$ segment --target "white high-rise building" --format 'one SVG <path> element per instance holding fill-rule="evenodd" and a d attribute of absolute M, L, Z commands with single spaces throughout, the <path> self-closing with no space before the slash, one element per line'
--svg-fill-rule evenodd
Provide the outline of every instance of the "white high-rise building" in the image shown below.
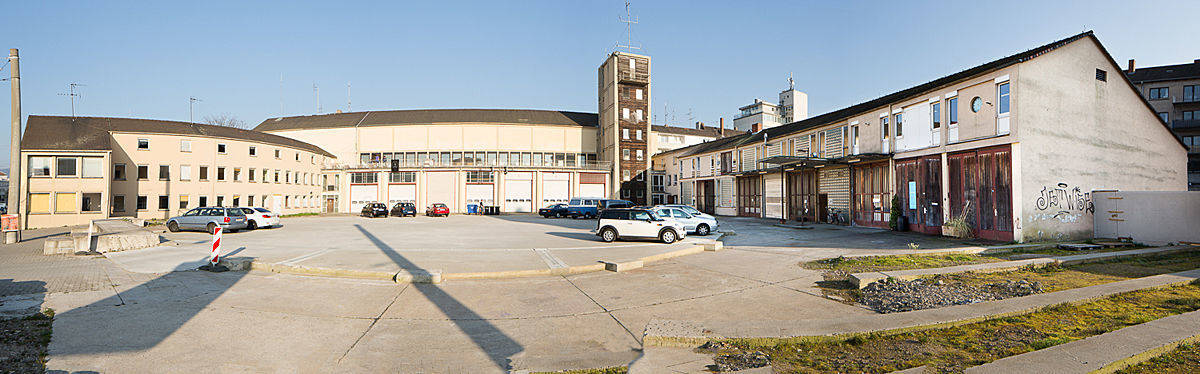
<path fill-rule="evenodd" d="M 789 77 L 789 88 L 779 93 L 779 100 L 777 105 L 757 98 L 752 104 L 739 108 L 740 112 L 735 117 L 733 121 L 734 130 L 756 132 L 769 128 L 805 119 L 809 116 L 807 106 L 808 102 L 806 93 L 795 90 Z"/>

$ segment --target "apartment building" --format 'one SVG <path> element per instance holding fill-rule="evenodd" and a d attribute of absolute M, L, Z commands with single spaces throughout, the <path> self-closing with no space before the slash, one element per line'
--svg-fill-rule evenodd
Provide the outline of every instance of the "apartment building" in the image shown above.
<path fill-rule="evenodd" d="M 314 145 L 283 137 L 235 128 L 169 121 L 118 118 L 43 116 L 29 116 L 23 136 L 21 155 L 24 167 L 20 174 L 22 194 L 27 197 L 20 213 L 25 215 L 24 228 L 33 228 L 85 224 L 91 220 L 114 217 L 133 217 L 147 219 L 162 219 L 177 215 L 191 208 L 205 206 L 263 206 L 283 214 L 321 211 L 320 178 L 322 168 L 333 156 Z"/>
<path fill-rule="evenodd" d="M 746 132 L 755 132 L 808 118 L 808 103 L 807 94 L 794 89 L 789 77 L 789 88 L 780 92 L 778 96 L 778 104 L 759 99 L 755 99 L 753 103 L 739 108 L 739 112 L 734 116 L 733 129 Z"/>
<path fill-rule="evenodd" d="M 1020 241 L 1090 237 L 1095 214 L 1090 195 L 1095 190 L 1185 190 L 1186 149 L 1125 76 L 1093 33 L 1089 31 L 983 64 L 859 104 L 773 128 L 693 146 L 678 152 L 681 200 L 718 214 L 884 227 L 887 223 L 893 197 L 897 198 L 908 229 L 931 234 L 945 234 L 947 218 L 963 216 L 980 238 Z"/>
<path fill-rule="evenodd" d="M 1165 122 L 1169 123 L 1171 128 L 1189 148 L 1188 159 L 1188 188 L 1193 191 L 1200 190 L 1200 58 L 1189 64 L 1183 64 L 1137 68 L 1134 60 L 1130 59 L 1125 73 L 1154 109 L 1158 116 Z"/>

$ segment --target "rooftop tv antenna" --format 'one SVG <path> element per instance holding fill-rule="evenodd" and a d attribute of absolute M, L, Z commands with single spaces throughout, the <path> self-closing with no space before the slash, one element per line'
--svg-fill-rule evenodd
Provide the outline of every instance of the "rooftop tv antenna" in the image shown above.
<path fill-rule="evenodd" d="M 59 93 L 58 96 L 66 96 L 70 98 L 71 110 L 71 117 L 74 118 L 75 116 L 75 97 L 81 97 L 81 95 L 75 92 L 75 87 L 86 86 L 86 85 L 75 83 L 69 83 L 69 93 Z"/>
<path fill-rule="evenodd" d="M 793 75 L 790 71 L 788 80 L 789 86 L 789 90 L 794 90 L 794 84 Z"/>
<path fill-rule="evenodd" d="M 626 49 L 627 51 L 631 53 L 635 50 L 639 50 L 641 49 L 640 45 L 634 45 L 632 41 L 632 26 L 638 23 L 638 18 L 631 15 L 630 8 L 631 3 L 626 0 L 625 5 L 626 15 L 623 17 L 619 17 L 620 22 L 625 23 L 625 37 L 627 41 L 625 45 L 619 44 L 616 46 L 618 50 L 622 48 Z"/>
<path fill-rule="evenodd" d="M 193 104 L 197 102 L 202 102 L 203 100 L 193 97 L 189 97 L 189 123 L 195 123 L 193 119 Z"/>

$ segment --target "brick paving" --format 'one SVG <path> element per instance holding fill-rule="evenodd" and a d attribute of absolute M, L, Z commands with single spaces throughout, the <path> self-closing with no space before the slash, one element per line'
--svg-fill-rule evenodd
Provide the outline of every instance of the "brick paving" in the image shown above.
<path fill-rule="evenodd" d="M 11 245 L 0 244 L 0 297 L 15 295 L 42 293 L 59 293 L 98 290 L 113 286 L 108 274 L 124 272 L 102 256 L 73 256 L 61 255 L 47 256 L 42 254 L 42 247 L 46 238 L 70 233 L 68 227 L 43 229 L 24 231 L 24 241 Z"/>

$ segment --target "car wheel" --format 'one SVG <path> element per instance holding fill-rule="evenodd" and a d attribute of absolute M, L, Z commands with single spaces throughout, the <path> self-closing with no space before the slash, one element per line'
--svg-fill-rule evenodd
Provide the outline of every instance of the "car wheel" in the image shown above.
<path fill-rule="evenodd" d="M 254 230 L 258 228 L 256 221 L 252 220 L 250 220 L 247 224 L 247 230 Z"/>
<path fill-rule="evenodd" d="M 549 217 L 550 219 L 551 215 L 547 213 L 546 214 L 542 214 L 543 217 L 548 219 Z"/>
<path fill-rule="evenodd" d="M 709 235 L 710 231 L 709 225 L 705 224 L 700 224 L 696 229 L 696 233 L 700 236 L 705 236 Z"/>
<path fill-rule="evenodd" d="M 667 244 L 671 244 L 677 240 L 677 236 L 674 230 L 667 229 L 660 232 L 659 238 L 663 243 Z"/>
<path fill-rule="evenodd" d="M 616 230 L 612 228 L 607 227 L 602 229 L 600 234 L 601 238 L 604 242 L 612 242 L 616 240 L 617 236 Z"/>
<path fill-rule="evenodd" d="M 214 223 L 209 223 L 207 226 L 207 232 L 210 234 L 215 234 L 217 225 Z"/>
<path fill-rule="evenodd" d="M 167 227 L 170 232 L 177 232 L 179 231 L 179 227 L 177 223 L 178 222 L 172 221 L 167 223 Z"/>

